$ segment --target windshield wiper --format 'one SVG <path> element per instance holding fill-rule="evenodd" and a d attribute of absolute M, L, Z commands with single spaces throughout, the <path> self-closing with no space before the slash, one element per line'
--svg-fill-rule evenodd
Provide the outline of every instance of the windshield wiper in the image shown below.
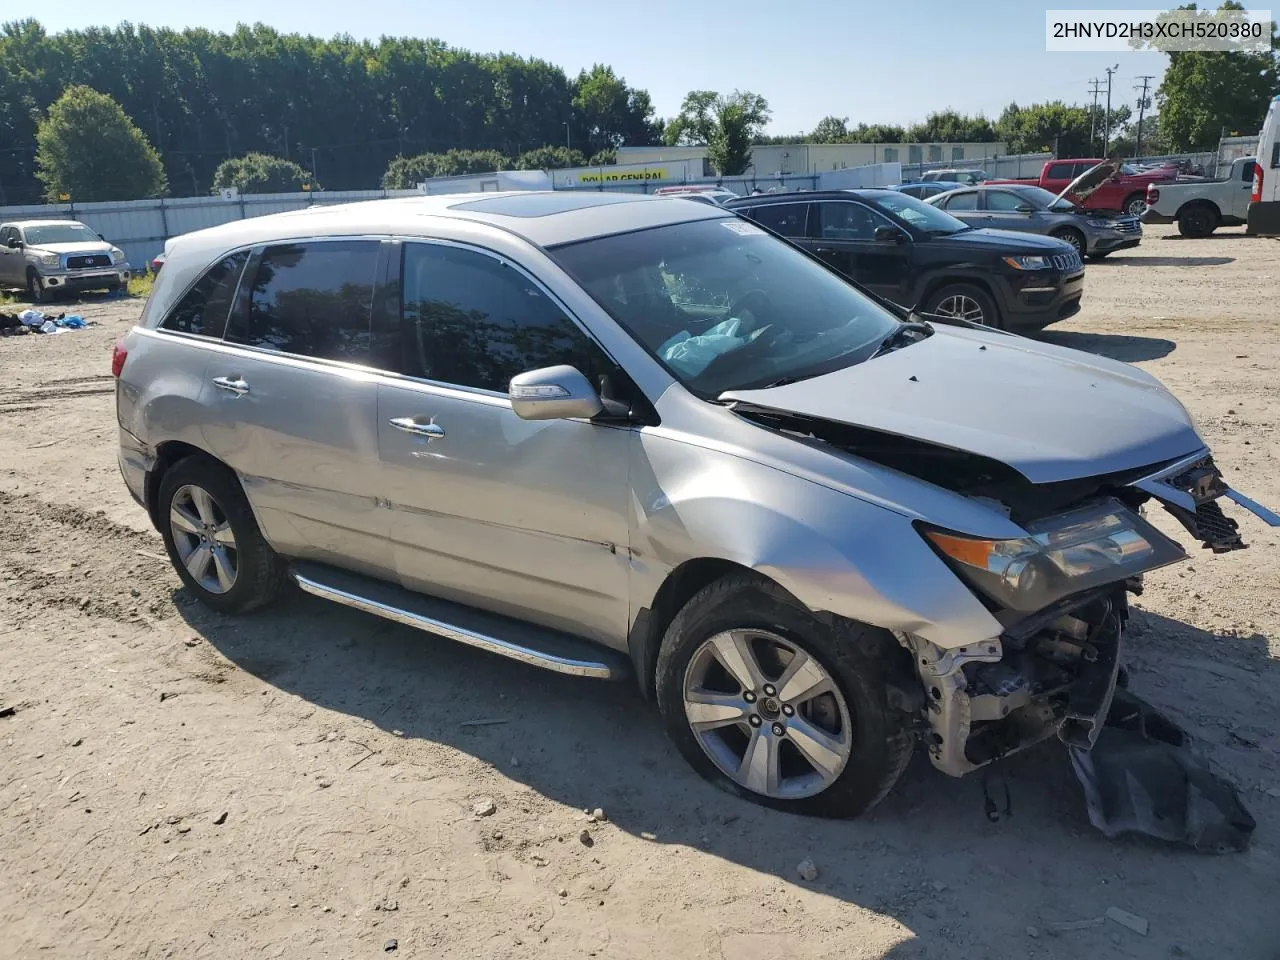
<path fill-rule="evenodd" d="M 879 356 L 931 336 L 935 330 L 929 322 L 918 320 L 910 320 L 901 323 L 882 339 L 872 358 Z"/>

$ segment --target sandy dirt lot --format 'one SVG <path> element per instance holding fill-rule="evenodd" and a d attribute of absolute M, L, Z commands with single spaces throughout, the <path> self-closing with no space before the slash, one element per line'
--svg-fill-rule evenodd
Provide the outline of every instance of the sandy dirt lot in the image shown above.
<path fill-rule="evenodd" d="M 1092 829 L 1063 750 L 1053 743 L 1009 761 L 1014 817 L 989 824 L 978 779 L 948 780 L 919 756 L 886 803 L 862 822 L 820 822 L 764 811 L 721 793 L 688 771 L 633 688 L 554 676 L 299 595 L 247 620 L 222 617 L 193 604 L 163 557 L 161 541 L 119 481 L 109 348 L 139 313 L 137 301 L 85 298 L 76 309 L 98 326 L 68 335 L 0 339 L 0 705 L 16 708 L 0 725 L 0 957 L 25 958 L 183 957 L 712 958 L 1220 958 L 1270 960 L 1280 954 L 1280 533 L 1232 508 L 1252 549 L 1216 558 L 1206 552 L 1148 578 L 1128 652 L 1133 687 L 1190 728 L 1234 780 L 1259 824 L 1249 853 L 1209 858 L 1138 839 L 1111 842 Z M 1280 508 L 1280 331 L 1280 243 L 1228 232 L 1200 242 L 1167 238 L 1155 227 L 1137 251 L 1088 267 L 1085 310 L 1047 338 L 1139 364 L 1164 380 L 1189 406 L 1233 484 L 1262 502 Z M 1056 924 L 1100 918 L 1113 906 L 1148 920 L 1146 936 L 1109 921 L 1063 930 Z M 816 882 L 800 881 L 795 866 L 809 856 L 821 871 Z M 482 796 L 497 805 L 492 816 L 472 814 Z M 599 807 L 609 822 L 590 823 L 583 810 Z"/>

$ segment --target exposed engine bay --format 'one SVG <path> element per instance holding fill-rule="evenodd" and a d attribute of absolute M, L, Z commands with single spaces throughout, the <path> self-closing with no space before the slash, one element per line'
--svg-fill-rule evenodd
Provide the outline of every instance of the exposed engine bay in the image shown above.
<path fill-rule="evenodd" d="M 1246 548 L 1236 522 L 1224 514 L 1218 500 L 1226 496 L 1272 526 L 1280 526 L 1280 517 L 1229 488 L 1208 451 L 1115 474 L 1036 484 L 1007 464 L 961 450 L 858 426 L 737 402 L 736 413 L 806 443 L 819 442 L 983 502 L 1008 516 L 1031 534 L 1025 541 L 978 541 L 944 531 L 922 530 L 938 552 L 1005 628 L 1000 635 L 977 645 L 946 649 L 913 634 L 896 634 L 911 655 L 925 695 L 923 738 L 933 765 L 951 776 L 962 776 L 1055 735 L 1076 753 L 1092 750 L 1110 713 L 1115 692 L 1127 684 L 1121 653 L 1129 612 L 1128 595 L 1142 593 L 1142 574 L 1188 557 L 1184 549 L 1145 520 L 1145 509 L 1154 499 L 1205 548 L 1217 554 Z M 1045 556 L 1078 571 L 1108 551 L 1112 566 L 1100 562 L 1096 574 L 1056 584 Z M 1093 524 L 1098 532 L 1079 535 Z M 1018 590 L 1008 590 L 1011 576 Z"/>

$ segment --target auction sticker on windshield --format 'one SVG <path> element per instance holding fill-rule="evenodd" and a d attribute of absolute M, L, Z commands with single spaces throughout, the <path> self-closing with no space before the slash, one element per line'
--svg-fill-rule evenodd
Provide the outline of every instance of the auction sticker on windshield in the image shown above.
<path fill-rule="evenodd" d="M 752 224 L 742 221 L 723 221 L 721 225 L 740 236 L 757 235 L 761 235 L 765 232 L 760 228 Z"/>

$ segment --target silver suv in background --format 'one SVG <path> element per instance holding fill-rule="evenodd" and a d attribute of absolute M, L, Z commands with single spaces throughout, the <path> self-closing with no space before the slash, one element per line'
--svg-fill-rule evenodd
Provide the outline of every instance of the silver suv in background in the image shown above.
<path fill-rule="evenodd" d="M 34 302 L 44 302 L 62 293 L 88 289 L 118 290 L 128 284 L 131 274 L 125 254 L 83 223 L 72 220 L 29 220 L 0 223 L 0 286 L 23 287 Z"/>
<path fill-rule="evenodd" d="M 1149 375 L 1125 364 L 950 320 L 926 321 L 873 296 L 783 239 L 716 206 L 629 194 L 529 193 L 385 200 L 242 220 L 176 239 L 140 320 L 113 354 L 123 480 L 149 513 L 188 592 L 215 609 L 240 613 L 268 604 L 287 580 L 313 595 L 553 671 L 606 680 L 634 676 L 685 758 L 708 779 L 755 801 L 798 813 L 855 816 L 885 797 L 920 742 L 938 769 L 956 776 L 1053 735 L 1088 750 L 1098 733 L 1118 677 L 1130 591 L 1145 571 L 1185 559 L 1184 549 L 1143 518 L 1144 503 L 1164 503 L 1196 540 L 1221 551 L 1244 546 L 1219 498 L 1233 497 L 1184 407 Z"/>

